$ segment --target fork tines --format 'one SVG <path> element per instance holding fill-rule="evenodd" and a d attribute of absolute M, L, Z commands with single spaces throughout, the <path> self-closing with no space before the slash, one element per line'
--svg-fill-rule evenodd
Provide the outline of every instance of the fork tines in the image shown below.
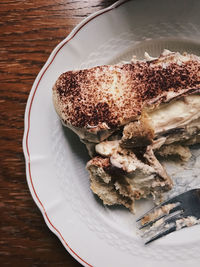
<path fill-rule="evenodd" d="M 146 239 L 145 245 L 159 238 L 179 229 L 190 226 L 200 223 L 200 189 L 194 189 L 173 198 L 155 207 L 146 213 L 141 217 L 137 221 L 139 229 L 143 229 L 143 233 L 142 237 Z"/>

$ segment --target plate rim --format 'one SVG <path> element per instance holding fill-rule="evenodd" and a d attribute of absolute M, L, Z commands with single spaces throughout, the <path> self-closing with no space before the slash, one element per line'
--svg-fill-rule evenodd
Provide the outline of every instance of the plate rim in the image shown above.
<path fill-rule="evenodd" d="M 30 193 L 35 203 L 39 209 L 43 216 L 45 222 L 48 227 L 59 239 L 67 251 L 81 264 L 85 266 L 93 266 L 82 258 L 71 248 L 69 244 L 64 238 L 61 233 L 53 224 L 49 218 L 44 206 L 38 196 L 35 188 L 33 184 L 33 180 L 31 174 L 31 162 L 28 143 L 30 126 L 31 110 L 35 95 L 39 85 L 44 75 L 60 50 L 72 40 L 76 35 L 80 31 L 90 22 L 96 18 L 114 9 L 119 7 L 123 4 L 131 0 L 119 0 L 106 8 L 102 9 L 91 14 L 84 19 L 74 27 L 67 37 L 60 42 L 53 50 L 38 74 L 35 79 L 29 94 L 26 105 L 24 116 L 24 131 L 22 143 L 23 152 L 25 160 L 26 174 L 26 178 Z"/>
<path fill-rule="evenodd" d="M 35 170 L 39 170 L 34 165 L 34 151 L 38 151 L 37 149 L 32 151 L 32 146 L 34 146 L 35 136 L 35 126 L 33 127 L 34 123 L 35 113 L 34 107 L 38 106 L 38 97 L 42 94 L 41 85 L 45 79 L 48 84 L 48 88 L 50 88 L 52 83 L 57 76 L 57 73 L 49 84 L 47 79 L 49 71 L 59 57 L 69 50 L 69 49 L 74 43 L 72 42 L 76 39 L 78 44 L 88 32 L 88 28 L 92 27 L 92 29 L 98 27 L 98 20 L 94 19 L 100 15 L 112 10 L 114 12 L 109 12 L 100 18 L 100 21 L 111 17 L 120 13 L 121 9 L 113 10 L 113 9 L 118 2 L 120 5 L 129 1 L 122 0 L 117 2 L 112 6 L 106 8 L 92 14 L 78 24 L 66 38 L 57 45 L 50 55 L 45 64 L 37 76 L 31 90 L 28 99 L 25 113 L 24 128 L 24 135 L 23 146 L 26 163 L 26 173 L 28 186 L 31 194 L 36 204 L 40 210 L 49 229 L 57 236 L 64 246 L 67 251 L 80 263 L 85 266 L 93 266 L 82 259 L 90 259 L 91 262 L 96 265 L 101 260 L 97 261 L 91 257 L 90 253 L 86 253 L 82 251 L 82 247 L 78 246 L 76 239 L 74 241 L 74 234 L 69 239 L 69 228 L 59 228 L 63 226 L 53 220 L 58 218 L 55 216 L 51 216 L 51 212 L 49 212 L 48 207 L 49 202 L 43 197 L 43 193 L 44 187 L 37 183 L 37 178 L 42 178 L 41 174 L 34 174 Z M 69 244 L 71 244 L 80 254 L 82 258 L 72 250 Z M 49 98 L 51 91 L 46 91 L 45 89 L 43 96 L 45 96 L 47 92 Z M 49 126 L 47 126 L 43 129 L 49 133 Z M 125 7 L 130 5 L 123 5 L 122 10 L 123 12 Z M 57 178 L 54 183 L 57 187 Z M 90 236 L 96 239 L 97 235 Z M 119 40 L 123 40 L 125 38 L 119 38 Z M 97 52 L 95 47 L 94 54 Z M 132 1 L 133 4 L 138 1 Z M 124 35 L 124 27 L 122 32 Z M 48 145 L 45 149 L 49 149 Z M 56 176 L 60 177 L 60 173 Z M 151 252 L 147 254 L 151 256 Z M 93 23 L 88 23 L 92 20 Z M 82 27 L 85 31 L 85 32 L 82 31 Z M 77 38 L 72 38 L 77 35 Z M 87 24 L 88 26 L 83 28 Z M 64 241 L 68 239 L 68 242 Z M 109 44 L 108 45 L 108 51 L 109 49 Z M 81 51 L 77 50 L 82 54 Z M 36 196 L 38 195 L 40 199 Z M 54 222 L 52 226 L 52 222 Z"/>

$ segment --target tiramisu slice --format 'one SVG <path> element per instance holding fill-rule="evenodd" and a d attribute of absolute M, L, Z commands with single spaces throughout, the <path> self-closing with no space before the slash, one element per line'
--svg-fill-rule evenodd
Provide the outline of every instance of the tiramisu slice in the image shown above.
<path fill-rule="evenodd" d="M 172 188 L 172 182 L 161 165 L 157 160 L 154 154 L 164 156 L 178 154 L 182 160 L 187 160 L 190 156 L 190 152 L 187 146 L 200 142 L 200 58 L 194 55 L 164 50 L 160 57 L 155 59 L 146 54 L 146 60 L 138 60 L 134 58 L 130 63 L 124 64 L 98 66 L 90 69 L 69 71 L 60 76 L 53 87 L 53 100 L 55 108 L 63 123 L 79 135 L 81 141 L 86 144 L 92 159 L 87 165 L 90 174 L 92 190 L 102 199 L 105 204 L 113 204 L 117 203 L 125 205 L 133 212 L 134 200 L 145 197 L 150 194 L 157 195 Z"/>

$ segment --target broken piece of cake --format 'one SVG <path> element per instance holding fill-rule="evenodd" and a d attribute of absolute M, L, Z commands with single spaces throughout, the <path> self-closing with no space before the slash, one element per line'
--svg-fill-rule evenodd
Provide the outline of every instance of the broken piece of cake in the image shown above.
<path fill-rule="evenodd" d="M 173 185 L 172 181 L 156 157 L 158 155 L 166 157 L 170 155 L 177 155 L 183 160 L 188 160 L 191 155 L 188 145 L 200 143 L 200 57 L 191 54 L 165 51 L 157 58 L 152 58 L 146 53 L 146 60 L 138 60 L 134 57 L 130 63 L 123 64 L 98 66 L 89 69 L 69 71 L 60 75 L 53 88 L 53 100 L 55 108 L 63 124 L 73 130 L 87 146 L 89 153 L 92 158 L 87 164 L 87 168 L 90 174 L 91 190 L 100 197 L 106 205 L 122 204 L 133 212 L 135 200 L 148 197 L 149 195 L 161 196 L 163 192 L 169 191 Z"/>

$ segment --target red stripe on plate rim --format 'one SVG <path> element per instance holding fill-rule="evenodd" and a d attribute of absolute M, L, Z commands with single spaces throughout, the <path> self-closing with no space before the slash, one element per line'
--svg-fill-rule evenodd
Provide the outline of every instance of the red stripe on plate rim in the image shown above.
<path fill-rule="evenodd" d="M 122 0 L 124 1 L 120 1 L 105 9 L 104 9 L 96 14 L 96 16 L 94 12 L 94 16 L 90 17 L 81 25 L 76 29 L 70 38 L 67 38 L 65 42 L 58 48 L 53 57 L 41 74 L 40 78 L 35 87 L 35 89 L 31 88 L 33 89 L 30 91 L 34 90 L 30 103 L 26 110 L 28 110 L 28 127 L 26 135 L 24 136 L 25 140 L 26 150 L 28 157 L 28 172 L 30 180 L 31 186 L 33 190 L 34 194 L 42 209 L 43 213 L 51 227 L 56 231 L 58 235 L 62 240 L 68 249 L 67 249 L 73 257 L 75 255 L 80 263 L 84 263 L 88 266 L 93 267 L 89 263 L 80 257 L 69 245 L 65 240 L 61 233 L 52 223 L 47 214 L 44 206 L 40 200 L 33 184 L 33 180 L 31 174 L 31 166 L 29 149 L 28 145 L 28 141 L 30 126 L 30 117 L 32 105 L 36 92 L 41 81 L 43 77 L 47 70 L 54 60 L 59 51 L 71 40 L 75 37 L 78 32 L 88 23 L 97 17 L 114 9 L 131 0 Z M 25 159 L 27 160 L 26 157 L 25 155 Z"/>

